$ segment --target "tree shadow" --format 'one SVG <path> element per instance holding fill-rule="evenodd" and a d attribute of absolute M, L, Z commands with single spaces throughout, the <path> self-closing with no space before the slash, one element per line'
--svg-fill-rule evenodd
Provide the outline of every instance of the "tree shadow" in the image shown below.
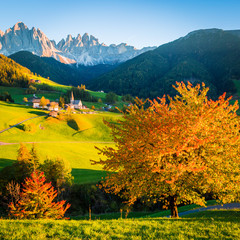
<path fill-rule="evenodd" d="M 0 171 L 7 166 L 11 166 L 16 160 L 5 158 L 0 158 Z"/>
<path fill-rule="evenodd" d="M 8 107 L 12 107 L 16 108 L 16 104 L 18 108 L 31 109 L 33 108 L 31 106 L 21 105 L 17 103 L 12 103 L 14 104 L 9 103 L 8 106 Z"/>
<path fill-rule="evenodd" d="M 74 182 L 78 184 L 89 184 L 93 183 L 93 184 L 97 183 L 102 180 L 107 176 L 108 172 L 103 170 L 99 170 L 83 169 L 79 169 L 73 168 L 72 170 L 72 174 L 74 177 Z"/>
<path fill-rule="evenodd" d="M 48 115 L 44 112 L 35 111 L 31 111 L 28 113 L 34 114 L 39 116 L 43 116 Z"/>
<path fill-rule="evenodd" d="M 21 125 L 14 126 L 17 128 L 23 131 L 24 131 L 24 124 L 19 124 Z M 11 125 L 10 126 L 11 128 Z"/>
<path fill-rule="evenodd" d="M 75 120 L 71 119 L 72 120 L 68 120 L 67 123 L 68 126 L 77 131 L 78 131 L 78 126 Z"/>
<path fill-rule="evenodd" d="M 86 128 L 88 129 L 81 130 L 71 135 L 74 136 L 78 134 L 82 133 L 90 129 L 95 128 L 97 127 L 93 127 L 89 128 Z"/>

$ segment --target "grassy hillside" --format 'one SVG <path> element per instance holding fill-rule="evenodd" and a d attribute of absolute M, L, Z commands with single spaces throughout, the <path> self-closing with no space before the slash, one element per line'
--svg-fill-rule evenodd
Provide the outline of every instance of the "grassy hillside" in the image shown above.
<path fill-rule="evenodd" d="M 51 220 L 36 220 L 32 221 L 28 220 L 1 220 L 1 224 L 0 237 L 3 239 L 36 239 L 36 235 L 39 240 L 48 238 L 55 239 L 138 239 L 175 239 L 239 239 L 240 234 L 240 230 L 239 226 L 240 222 L 240 210 L 232 210 L 230 211 L 209 211 L 202 213 L 200 213 L 180 219 L 155 218 L 145 219 L 141 218 L 137 219 L 99 220 L 90 221 L 84 220 L 73 221 L 59 220 L 55 221 Z"/>
<path fill-rule="evenodd" d="M 0 86 L 16 86 L 27 87 L 29 84 L 29 80 L 30 80 L 28 76 L 31 74 L 30 70 L 18 64 L 12 60 L 1 54 L 0 55 Z"/>
<path fill-rule="evenodd" d="M 101 170 L 101 166 L 92 166 L 90 163 L 90 159 L 99 159 L 95 146 L 102 147 L 106 145 L 113 145 L 109 129 L 103 124 L 103 119 L 110 121 L 116 121 L 121 115 L 112 113 L 82 114 L 74 114 L 67 120 L 65 119 L 61 120 L 45 116 L 46 112 L 44 111 L 21 105 L 0 102 L 0 116 L 1 114 L 0 131 L 25 119 L 36 116 L 40 117 L 28 121 L 20 125 L 0 134 L 0 141 L 15 144 L 5 145 L 0 145 L 0 167 L 6 166 L 16 160 L 17 150 L 19 147 L 19 142 L 26 142 L 30 149 L 32 142 L 36 142 L 36 146 L 38 150 L 41 161 L 43 161 L 47 156 L 53 158 L 58 156 L 69 162 L 73 170 L 73 174 L 75 177 L 75 181 L 79 183 L 94 182 L 98 181 L 101 177 L 105 175 Z M 31 124 L 32 130 L 29 132 L 23 131 L 23 124 Z"/>
<path fill-rule="evenodd" d="M 217 29 L 211 29 L 209 30 L 201 30 L 190 33 L 184 37 L 167 44 L 162 45 L 156 49 L 145 53 L 122 64 L 112 71 L 88 82 L 87 87 L 94 90 L 101 89 L 105 91 L 113 91 L 119 94 L 124 94 L 129 93 L 133 95 L 146 98 L 149 97 L 153 98 L 167 94 L 176 94 L 172 86 L 176 81 L 189 81 L 195 84 L 204 81 L 211 89 L 211 96 L 215 97 L 226 91 L 230 94 L 236 92 L 233 82 L 234 79 L 240 79 L 240 67 L 238 59 L 240 58 L 240 37 L 230 32 Z"/>

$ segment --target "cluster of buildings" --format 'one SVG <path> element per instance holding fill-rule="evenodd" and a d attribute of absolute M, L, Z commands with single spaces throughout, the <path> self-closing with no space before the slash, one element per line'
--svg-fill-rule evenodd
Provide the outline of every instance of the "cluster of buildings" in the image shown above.
<path fill-rule="evenodd" d="M 76 100 L 75 101 L 74 96 L 72 91 L 71 96 L 70 103 L 64 105 L 65 108 L 66 110 L 69 106 L 72 110 L 77 109 L 87 109 L 86 106 L 83 105 L 81 100 Z M 60 110 L 59 103 L 56 101 L 51 101 L 53 102 L 48 101 L 50 102 L 43 108 L 45 108 L 50 111 L 58 111 Z M 42 106 L 40 106 L 41 98 L 36 97 L 36 96 L 34 93 L 33 98 L 28 102 L 32 102 L 33 106 L 33 108 L 42 108 Z"/>

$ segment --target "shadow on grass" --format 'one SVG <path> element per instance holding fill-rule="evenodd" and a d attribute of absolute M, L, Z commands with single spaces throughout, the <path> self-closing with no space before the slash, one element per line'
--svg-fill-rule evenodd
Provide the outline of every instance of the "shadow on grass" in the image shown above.
<path fill-rule="evenodd" d="M 73 168 L 72 170 L 72 174 L 74 177 L 74 183 L 80 184 L 84 184 L 97 183 L 106 177 L 108 172 L 102 170 L 98 170 L 82 169 L 77 169 Z"/>
<path fill-rule="evenodd" d="M 90 129 L 96 128 L 97 127 L 93 127 L 89 128 L 86 129 L 82 130 L 81 130 L 71 135 L 74 136 L 78 134 L 80 134 Z"/>
<path fill-rule="evenodd" d="M 224 210 L 212 210 L 202 211 L 194 213 L 191 213 L 187 215 L 183 216 L 182 220 L 183 219 L 192 220 L 198 220 L 207 221 L 207 220 L 211 221 L 215 220 L 213 221 L 230 222 L 228 221 L 235 222 L 240 222 L 240 209 L 226 209 Z"/>
<path fill-rule="evenodd" d="M 9 166 L 11 166 L 15 161 L 16 160 L 4 158 L 0 158 L 0 172 L 4 167 Z"/>
<path fill-rule="evenodd" d="M 32 109 L 32 107 L 24 105 L 23 105 L 16 103 L 8 103 L 8 105 L 6 106 L 11 107 L 17 108 L 15 107 L 27 109 Z"/>
<path fill-rule="evenodd" d="M 39 116 L 43 116 L 48 115 L 44 112 L 36 111 L 31 111 L 28 113 L 34 114 Z"/>
<path fill-rule="evenodd" d="M 73 129 L 77 131 L 78 131 L 78 126 L 75 120 L 71 119 L 72 120 L 67 121 L 67 125 Z"/>
<path fill-rule="evenodd" d="M 19 124 L 21 125 L 14 126 L 17 128 L 23 131 L 24 131 L 24 124 Z M 10 126 L 11 128 L 11 125 Z"/>
<path fill-rule="evenodd" d="M 6 106 L 15 108 L 17 107 L 18 108 L 30 109 L 34 109 L 33 108 L 32 106 L 28 106 L 17 103 L 8 103 L 8 105 Z M 46 113 L 41 111 L 41 109 L 38 111 L 34 110 L 29 112 L 29 113 L 39 115 L 39 116 L 46 115 Z"/>

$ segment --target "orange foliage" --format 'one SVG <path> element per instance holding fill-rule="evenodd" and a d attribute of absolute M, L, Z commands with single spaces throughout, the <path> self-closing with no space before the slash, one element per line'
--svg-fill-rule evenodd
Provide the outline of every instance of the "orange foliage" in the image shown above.
<path fill-rule="evenodd" d="M 182 82 L 173 87 L 180 93 L 175 97 L 167 100 L 165 96 L 153 101 L 148 100 L 150 107 L 146 108 L 146 103 L 136 98 L 136 104 L 129 107 L 124 115 L 124 119 L 117 124 L 106 123 L 111 127 L 116 149 L 108 147 L 98 150 L 108 159 L 93 162 L 93 164 L 102 164 L 105 170 L 114 172 L 102 184 L 106 191 L 121 195 L 129 200 L 130 205 L 138 199 L 144 198 L 154 202 L 161 201 L 172 210 L 172 214 L 177 217 L 176 206 L 181 203 L 188 203 L 205 204 L 203 194 L 211 193 L 223 202 L 228 202 L 236 200 L 240 192 L 240 162 L 239 158 L 240 148 L 239 130 L 240 130 L 239 119 L 236 113 L 238 106 L 237 102 L 233 105 L 229 105 L 230 98 L 225 99 L 225 93 L 216 101 L 208 100 L 207 95 L 208 90 L 203 83 L 194 87 L 190 83 L 186 85 Z"/>
<path fill-rule="evenodd" d="M 15 205 L 12 201 L 9 205 L 10 211 L 10 216 L 20 219 L 50 219 L 48 218 L 58 219 L 63 218 L 66 211 L 70 206 L 68 203 L 64 208 L 65 201 L 53 202 L 57 195 L 57 192 L 50 183 L 45 183 L 45 178 L 43 172 L 39 173 L 36 171 L 31 174 L 31 178 L 26 178 L 24 183 L 22 192 L 20 194 L 20 199 Z"/>

